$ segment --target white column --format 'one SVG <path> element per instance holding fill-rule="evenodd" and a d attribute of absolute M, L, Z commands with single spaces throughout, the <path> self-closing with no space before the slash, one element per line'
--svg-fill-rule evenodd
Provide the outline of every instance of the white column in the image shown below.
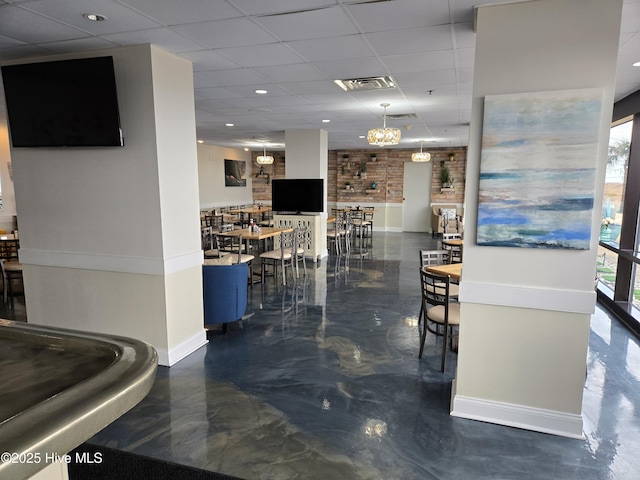
<path fill-rule="evenodd" d="M 599 209 L 602 199 L 608 139 L 613 101 L 616 61 L 620 27 L 622 0 L 540 0 L 528 2 L 482 7 L 478 8 L 473 100 L 467 171 L 464 267 L 460 298 L 462 303 L 458 366 L 452 404 L 452 415 L 573 437 L 583 436 L 581 410 L 589 334 L 590 314 L 594 311 L 595 295 L 593 290 L 599 223 Z M 600 130 L 593 140 L 599 142 L 591 244 L 588 250 L 536 249 L 491 247 L 475 245 L 484 95 L 573 89 L 593 87 L 602 91 Z M 594 158 L 585 159 L 585 166 L 594 167 Z"/>
<path fill-rule="evenodd" d="M 319 237 L 322 243 L 320 247 L 322 252 L 321 256 L 325 258 L 328 254 L 326 243 L 327 196 L 328 158 L 328 132 L 321 129 L 302 129 L 285 131 L 285 178 L 320 178 L 324 180 L 325 193 L 323 207 L 323 213 L 320 214 L 322 231 Z"/>
<path fill-rule="evenodd" d="M 207 342 L 203 326 L 198 184 L 192 68 L 190 62 L 149 45 L 54 57 L 60 59 L 107 55 L 113 55 L 125 147 L 118 148 L 15 149 L 11 150 L 21 242 L 20 259 L 24 266 L 25 296 L 29 322 L 39 324 L 127 336 L 147 341 L 157 349 L 161 365 L 171 365 Z"/>

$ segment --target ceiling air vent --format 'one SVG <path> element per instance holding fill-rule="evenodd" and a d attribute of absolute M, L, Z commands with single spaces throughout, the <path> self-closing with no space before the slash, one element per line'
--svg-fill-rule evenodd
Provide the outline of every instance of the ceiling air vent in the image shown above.
<path fill-rule="evenodd" d="M 346 91 L 374 90 L 389 89 L 396 87 L 395 83 L 390 76 L 380 76 L 378 77 L 370 77 L 350 79 L 335 80 L 336 84 Z"/>
<path fill-rule="evenodd" d="M 404 114 L 387 114 L 386 117 L 387 119 L 396 120 L 412 119 L 416 119 L 419 117 L 414 113 L 406 113 Z"/>

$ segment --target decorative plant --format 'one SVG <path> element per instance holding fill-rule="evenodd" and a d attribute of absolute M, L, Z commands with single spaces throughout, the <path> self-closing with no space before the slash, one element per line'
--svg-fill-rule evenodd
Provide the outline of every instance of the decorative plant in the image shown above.
<path fill-rule="evenodd" d="M 449 167 L 444 166 L 441 168 L 440 175 L 441 183 L 442 187 L 447 187 L 449 186 L 451 181 L 450 172 L 448 168 Z"/>
<path fill-rule="evenodd" d="M 448 154 L 448 157 L 449 161 L 454 161 L 455 157 L 455 153 L 452 152 Z"/>
<path fill-rule="evenodd" d="M 371 156 L 370 157 L 371 161 L 376 161 L 377 159 L 377 154 L 373 153 L 369 155 Z"/>
<path fill-rule="evenodd" d="M 361 165 L 361 171 L 364 173 L 366 173 L 367 167 L 365 162 L 364 161 Z"/>

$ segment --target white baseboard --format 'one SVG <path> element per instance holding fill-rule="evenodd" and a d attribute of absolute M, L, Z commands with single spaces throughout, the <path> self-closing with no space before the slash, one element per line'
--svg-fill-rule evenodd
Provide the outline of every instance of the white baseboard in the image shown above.
<path fill-rule="evenodd" d="M 470 419 L 562 436 L 577 439 L 584 439 L 582 415 L 573 414 L 506 403 L 455 395 L 452 401 L 451 416 Z"/>
<path fill-rule="evenodd" d="M 162 366 L 166 366 L 170 367 L 195 351 L 208 343 L 206 332 L 203 327 L 202 330 L 176 347 L 170 350 L 158 348 L 156 348 L 158 355 L 158 364 Z"/>

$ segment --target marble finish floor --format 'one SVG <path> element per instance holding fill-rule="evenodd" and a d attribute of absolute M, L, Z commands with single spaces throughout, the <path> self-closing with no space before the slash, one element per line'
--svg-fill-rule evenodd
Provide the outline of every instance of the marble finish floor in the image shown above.
<path fill-rule="evenodd" d="M 337 260 L 334 255 L 317 265 L 308 264 L 308 279 L 276 288 L 272 279 L 251 288 L 249 310 L 256 313 L 242 324 L 231 325 L 227 335 L 210 334 L 208 344 L 171 368 L 159 367 L 153 390 L 139 405 L 93 437 L 90 442 L 251 480 L 292 479 L 352 480 L 359 479 L 545 479 L 636 479 L 640 468 L 640 342 L 600 308 L 593 317 L 584 402 L 585 440 L 576 440 L 452 417 L 448 413 L 456 356 L 449 354 L 446 374 L 439 373 L 440 345 L 429 335 L 422 360 L 418 361 L 419 325 L 418 250 L 437 246 L 428 234 L 376 233 L 373 247 Z"/>

